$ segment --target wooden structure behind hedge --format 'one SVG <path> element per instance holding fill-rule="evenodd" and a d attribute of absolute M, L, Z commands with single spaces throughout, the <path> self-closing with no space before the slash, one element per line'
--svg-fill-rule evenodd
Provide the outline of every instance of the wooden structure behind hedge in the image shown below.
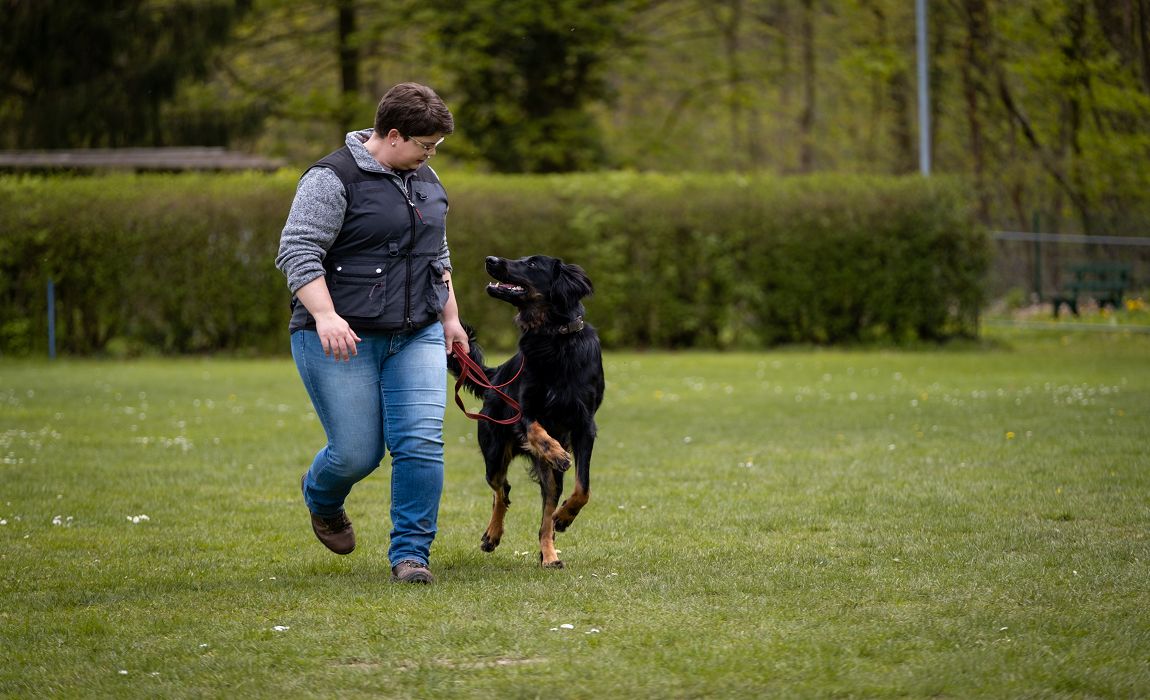
<path fill-rule="evenodd" d="M 989 255 L 988 237 L 974 222 L 962 186 L 946 179 L 838 177 L 787 178 L 700 174 L 674 176 L 625 173 L 555 176 L 482 176 L 441 173 L 452 199 L 448 223 L 456 291 L 465 320 L 478 327 L 487 347 L 509 347 L 515 339 L 512 308 L 485 295 L 484 256 L 518 257 L 541 251 L 585 266 L 597 289 L 586 305 L 608 348 L 754 349 L 789 343 L 827 344 L 935 340 L 976 334 Z M 0 354 L 41 354 L 47 346 L 46 281 L 56 283 L 59 351 L 64 354 L 116 353 L 285 352 L 289 294 L 273 260 L 295 185 L 294 173 L 236 175 L 117 175 L 67 178 L 0 176 Z"/>
<path fill-rule="evenodd" d="M 0 171 L 16 172 L 73 171 L 89 172 L 106 171 L 133 171 L 137 172 L 160 171 L 178 172 L 187 171 L 243 171 L 252 170 L 270 172 L 285 166 L 284 161 L 229 150 L 219 147 L 166 147 L 162 148 L 115 148 L 28 150 L 0 150 Z"/>

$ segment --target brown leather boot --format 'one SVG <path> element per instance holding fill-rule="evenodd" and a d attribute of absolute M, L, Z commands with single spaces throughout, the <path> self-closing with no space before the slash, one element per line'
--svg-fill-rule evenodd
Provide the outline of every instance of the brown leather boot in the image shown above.
<path fill-rule="evenodd" d="M 431 573 L 427 565 L 417 561 L 411 560 L 405 560 L 393 567 L 391 581 L 401 583 L 408 583 L 431 584 L 435 583 L 436 579 Z"/>
<path fill-rule="evenodd" d="M 331 551 L 337 554 L 343 555 L 351 553 L 355 547 L 355 536 L 352 524 L 342 508 L 335 516 L 321 516 L 310 512 L 313 531 L 318 539 Z M 304 488 L 306 474 L 301 479 L 301 492 Z"/>

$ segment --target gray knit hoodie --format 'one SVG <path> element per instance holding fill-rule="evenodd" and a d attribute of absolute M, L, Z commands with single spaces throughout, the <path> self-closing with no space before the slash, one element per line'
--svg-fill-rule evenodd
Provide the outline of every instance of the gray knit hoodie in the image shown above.
<path fill-rule="evenodd" d="M 286 276 L 289 289 L 294 295 L 300 287 L 325 274 L 322 262 L 342 228 L 346 207 L 346 197 L 342 183 L 336 174 L 326 167 L 316 167 L 308 170 L 300 179 L 292 206 L 282 232 L 275 264 Z M 348 133 L 345 142 L 360 169 L 389 174 L 408 192 L 408 180 L 414 171 L 395 172 L 381 165 L 363 145 L 372 133 L 372 128 Z M 439 257 L 446 270 L 452 269 L 447 241 L 445 235 Z"/>

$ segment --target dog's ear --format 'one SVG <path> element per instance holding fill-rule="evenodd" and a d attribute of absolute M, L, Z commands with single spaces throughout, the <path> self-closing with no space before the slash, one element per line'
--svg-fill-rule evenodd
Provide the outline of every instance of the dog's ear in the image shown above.
<path fill-rule="evenodd" d="M 557 301 L 565 301 L 572 304 L 585 297 L 590 296 L 593 292 L 593 287 L 590 279 L 586 273 L 580 266 L 557 261 L 556 265 L 557 269 L 556 277 L 551 289 L 551 297 Z"/>

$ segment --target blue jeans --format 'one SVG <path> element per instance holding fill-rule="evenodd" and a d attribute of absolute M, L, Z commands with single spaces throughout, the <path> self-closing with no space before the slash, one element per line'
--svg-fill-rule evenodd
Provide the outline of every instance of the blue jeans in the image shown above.
<path fill-rule="evenodd" d="M 304 500 L 310 510 L 320 516 L 338 514 L 354 485 L 378 468 L 386 452 L 392 455 L 390 561 L 393 566 L 406 559 L 428 563 L 431 544 L 437 531 L 437 518 L 444 477 L 443 423 L 446 397 L 446 358 L 443 326 L 437 322 L 417 331 L 393 333 L 362 333 L 357 355 L 345 362 L 325 356 L 317 332 L 301 329 L 291 334 L 292 352 L 297 368 L 326 434 L 328 444 L 319 451 L 304 479 Z"/>

